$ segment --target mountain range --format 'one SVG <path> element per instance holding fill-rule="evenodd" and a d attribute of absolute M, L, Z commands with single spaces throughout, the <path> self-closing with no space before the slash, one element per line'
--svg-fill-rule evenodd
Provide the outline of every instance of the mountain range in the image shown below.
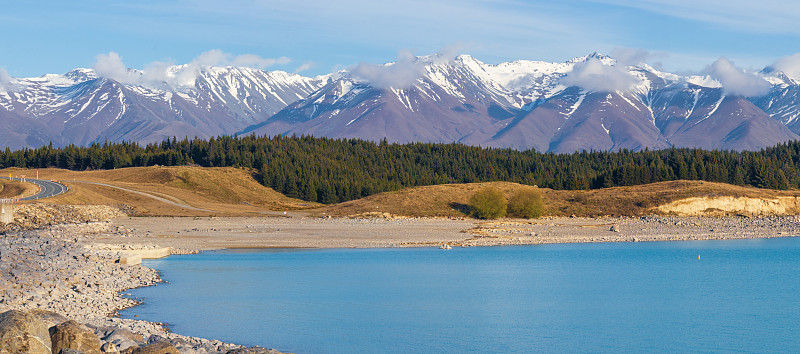
<path fill-rule="evenodd" d="M 464 54 L 453 58 L 433 55 L 383 65 L 359 66 L 317 77 L 240 67 L 204 67 L 172 66 L 155 79 L 146 72 L 130 69 L 124 79 L 105 77 L 90 69 L 76 69 L 60 76 L 52 74 L 34 78 L 9 78 L 0 89 L 0 148 L 78 145 L 116 141 L 157 142 L 169 137 L 208 137 L 237 134 L 278 135 L 307 135 L 395 142 L 455 142 L 478 146 L 561 153 L 584 150 L 663 149 L 673 146 L 736 150 L 754 150 L 800 138 L 800 81 L 770 67 L 755 73 L 740 73 L 764 88 L 753 92 L 725 87 L 726 78 L 709 75 L 685 76 L 661 71 L 645 64 L 625 65 L 615 59 L 596 53 L 561 63 L 522 60 L 491 65 Z"/>

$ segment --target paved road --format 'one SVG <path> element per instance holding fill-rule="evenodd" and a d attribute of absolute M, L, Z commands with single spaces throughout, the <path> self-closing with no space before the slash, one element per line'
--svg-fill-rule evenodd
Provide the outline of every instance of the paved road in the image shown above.
<path fill-rule="evenodd" d="M 26 178 L 25 179 L 19 178 L 0 177 L 0 179 L 7 179 L 27 182 L 32 183 L 38 186 L 41 190 L 36 194 L 28 197 L 13 199 L 18 201 L 35 200 L 56 196 L 65 193 L 69 188 L 65 185 L 60 183 L 47 180 L 34 179 Z"/>

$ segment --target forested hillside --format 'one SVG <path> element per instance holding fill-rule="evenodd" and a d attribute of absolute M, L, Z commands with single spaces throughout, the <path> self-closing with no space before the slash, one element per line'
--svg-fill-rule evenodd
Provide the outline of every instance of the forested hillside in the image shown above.
<path fill-rule="evenodd" d="M 206 167 L 232 166 L 257 169 L 263 184 L 289 196 L 324 203 L 333 203 L 356 199 L 376 193 L 423 185 L 493 181 L 507 181 L 558 189 L 585 189 L 634 185 L 681 179 L 709 181 L 776 189 L 798 188 L 800 184 L 800 142 L 792 142 L 755 152 L 706 151 L 699 149 L 670 149 L 653 151 L 587 152 L 567 154 L 539 153 L 534 150 L 490 149 L 454 144 L 393 144 L 351 140 L 307 137 L 260 137 L 252 136 L 203 139 L 166 140 L 158 144 L 141 145 L 131 142 L 96 144 L 86 147 L 69 146 L 62 148 L 46 147 L 13 151 L 7 149 L 0 153 L 0 167 L 42 168 L 55 167 L 75 170 L 104 169 L 141 166 L 194 164 Z"/>

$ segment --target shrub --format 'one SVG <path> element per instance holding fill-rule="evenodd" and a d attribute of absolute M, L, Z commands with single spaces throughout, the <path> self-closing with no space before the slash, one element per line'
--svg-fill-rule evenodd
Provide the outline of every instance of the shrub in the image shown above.
<path fill-rule="evenodd" d="M 507 201 L 503 193 L 495 187 L 486 187 L 473 194 L 469 201 L 469 204 L 472 216 L 482 219 L 490 219 L 502 217 L 506 216 Z"/>
<path fill-rule="evenodd" d="M 520 218 L 540 218 L 544 213 L 544 204 L 541 192 L 537 189 L 527 188 L 518 191 L 509 199 L 508 206 L 508 212 L 513 215 Z"/>

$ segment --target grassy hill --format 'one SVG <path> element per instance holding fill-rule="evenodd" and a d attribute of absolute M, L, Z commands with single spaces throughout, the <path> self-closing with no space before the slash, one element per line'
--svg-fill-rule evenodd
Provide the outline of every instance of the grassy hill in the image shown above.
<path fill-rule="evenodd" d="M 254 216 L 286 211 L 302 211 L 311 215 L 353 216 L 358 215 L 370 216 L 387 214 L 408 216 L 465 217 L 469 211 L 467 204 L 470 197 L 474 192 L 486 186 L 497 187 L 509 197 L 518 190 L 533 187 L 509 182 L 496 182 L 423 186 L 376 194 L 365 198 L 332 205 L 326 205 L 290 198 L 258 183 L 252 170 L 233 168 L 180 167 L 143 167 L 89 171 L 73 171 L 57 169 L 39 169 L 39 178 L 59 180 L 71 186 L 71 190 L 66 194 L 46 200 L 50 203 L 80 205 L 100 204 L 121 206 L 136 215 L 185 216 L 218 216 L 249 215 Z M 541 189 L 546 207 L 546 216 L 635 216 L 671 213 L 675 210 L 663 206 L 698 198 L 705 202 L 692 206 L 698 214 L 718 215 L 720 211 L 712 201 L 728 198 L 728 204 L 735 203 L 733 214 L 800 213 L 800 191 L 782 191 L 699 181 L 671 181 L 636 186 L 572 191 Z M 23 190 L 30 192 L 31 185 L 5 181 L 0 196 L 16 194 Z M 30 170 L 6 169 L 0 171 L 3 175 L 36 174 Z M 783 205 L 781 211 L 762 209 L 762 205 Z M 84 183 L 78 181 L 104 183 L 115 187 Z M 759 203 L 742 204 L 748 200 Z"/>
<path fill-rule="evenodd" d="M 37 193 L 38 189 L 36 185 L 30 183 L 26 183 L 18 181 L 4 180 L 0 179 L 0 199 L 11 198 L 17 198 L 31 195 Z"/>
<path fill-rule="evenodd" d="M 257 182 L 252 171 L 234 168 L 209 168 L 182 166 L 178 167 L 142 167 L 107 170 L 83 171 L 73 171 L 58 169 L 39 169 L 39 176 L 43 179 L 55 179 L 71 186 L 69 193 L 46 200 L 53 203 L 85 205 L 100 204 L 128 206 L 138 215 L 164 215 L 187 216 L 216 215 L 246 215 L 257 214 L 272 210 L 297 210 L 318 207 L 319 204 L 286 197 Z M 208 210 L 204 211 L 184 208 L 155 199 L 150 196 L 166 199 L 175 203 Z M 26 173 L 31 176 L 30 170 L 6 169 L 0 172 L 6 175 Z M 106 186 L 84 183 L 78 181 L 102 183 L 130 190 L 128 191 Z M 130 191 L 136 191 L 144 194 L 135 193 Z"/>
<path fill-rule="evenodd" d="M 556 216 L 637 216 L 666 213 L 657 207 L 688 198 L 715 198 L 724 197 L 747 198 L 766 200 L 789 197 L 793 198 L 800 197 L 800 191 L 781 191 L 698 181 L 670 181 L 637 186 L 619 187 L 591 190 L 567 191 L 540 188 L 546 207 L 545 215 Z M 377 194 L 369 197 L 326 207 L 319 212 L 335 216 L 354 215 L 372 213 L 387 213 L 396 215 L 458 217 L 465 216 L 468 210 L 467 204 L 472 193 L 486 186 L 492 186 L 501 190 L 509 197 L 520 189 L 534 187 L 508 182 L 488 182 L 488 183 L 454 184 L 410 188 L 398 191 Z M 719 214 L 714 210 L 708 210 L 708 214 Z"/>

